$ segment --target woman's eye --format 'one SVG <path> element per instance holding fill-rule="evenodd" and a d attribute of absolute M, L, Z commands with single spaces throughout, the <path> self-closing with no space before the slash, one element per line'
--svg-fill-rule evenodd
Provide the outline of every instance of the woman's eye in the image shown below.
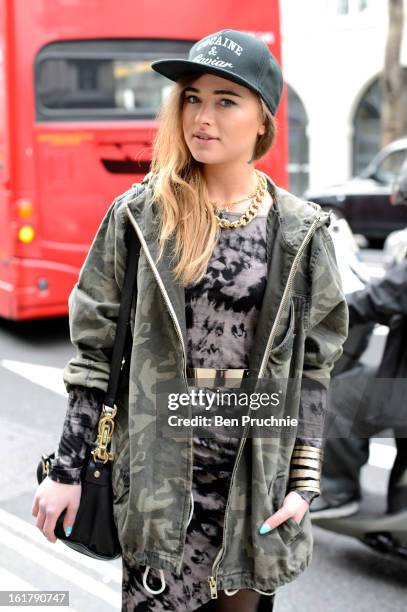
<path fill-rule="evenodd" d="M 188 95 L 186 96 L 185 97 L 185 101 L 190 102 L 191 100 L 191 98 L 197 99 L 197 97 L 193 95 Z"/>
<path fill-rule="evenodd" d="M 221 102 L 226 102 L 227 104 L 226 103 L 225 107 L 229 107 L 230 106 L 235 105 L 235 102 L 231 101 L 233 100 L 226 99 L 222 99 Z"/>

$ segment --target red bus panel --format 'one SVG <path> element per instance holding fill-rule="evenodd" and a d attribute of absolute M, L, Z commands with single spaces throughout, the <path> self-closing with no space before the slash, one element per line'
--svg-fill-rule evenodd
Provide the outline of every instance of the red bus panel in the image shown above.
<path fill-rule="evenodd" d="M 18 320 L 67 314 L 67 300 L 98 225 L 112 200 L 148 173 L 151 156 L 151 141 L 156 129 L 156 113 L 171 83 L 150 69 L 151 61 L 164 57 L 185 57 L 193 43 L 207 34 L 225 28 L 239 29 L 253 33 L 267 43 L 281 63 L 278 0 L 206 2 L 200 5 L 181 0 L 167 4 L 157 0 L 121 0 L 119 11 L 115 0 L 66 1 L 62 0 L 0 0 L 0 317 Z M 258 165 L 283 187 L 287 186 L 287 153 L 286 100 L 284 95 L 277 117 L 278 137 L 272 151 Z"/>

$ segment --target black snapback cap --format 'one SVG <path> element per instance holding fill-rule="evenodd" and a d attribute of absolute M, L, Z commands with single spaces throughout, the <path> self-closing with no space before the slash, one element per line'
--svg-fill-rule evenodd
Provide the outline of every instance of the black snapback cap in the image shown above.
<path fill-rule="evenodd" d="M 166 59 L 155 61 L 150 65 L 153 70 L 174 81 L 193 73 L 203 74 L 208 73 L 214 74 L 247 87 L 259 94 L 273 115 L 275 115 L 281 98 L 283 86 L 283 76 L 279 65 L 276 59 L 265 44 L 252 35 L 241 31 L 225 29 L 205 37 L 193 45 L 186 60 L 180 59 Z"/>

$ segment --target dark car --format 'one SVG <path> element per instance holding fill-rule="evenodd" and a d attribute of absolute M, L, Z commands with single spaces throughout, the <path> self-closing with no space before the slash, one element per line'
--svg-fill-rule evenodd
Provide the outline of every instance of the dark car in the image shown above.
<path fill-rule="evenodd" d="M 307 190 L 304 195 L 306 199 L 317 203 L 327 210 L 333 209 L 338 215 L 346 218 L 354 234 L 363 234 L 369 241 L 383 241 L 390 232 L 403 229 L 407 226 L 407 207 L 399 204 L 392 205 L 390 198 L 393 186 L 407 157 L 407 137 L 393 142 L 379 152 L 361 174 L 341 184 L 332 186 L 320 191 Z"/>
<path fill-rule="evenodd" d="M 407 226 L 403 229 L 389 234 L 385 241 L 383 248 L 383 259 L 386 270 L 387 269 L 399 263 L 407 256 Z M 403 165 L 399 175 L 393 185 L 392 192 L 390 197 L 391 205 L 407 206 L 407 159 Z"/>
<path fill-rule="evenodd" d="M 393 184 L 392 191 L 390 196 L 390 200 L 391 204 L 397 206 L 402 205 L 407 206 L 407 159 L 406 159 L 401 169 L 400 173 Z"/>

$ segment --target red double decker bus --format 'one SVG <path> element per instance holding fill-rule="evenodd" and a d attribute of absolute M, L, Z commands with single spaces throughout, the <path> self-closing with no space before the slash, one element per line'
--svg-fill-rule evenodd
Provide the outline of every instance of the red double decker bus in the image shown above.
<path fill-rule="evenodd" d="M 281 62 L 279 9 L 278 0 L 254 0 L 250 3 L 238 0 L 212 1 L 194 3 L 184 0 L 165 3 L 159 0 L 14 0 L 0 0 L 0 317 L 19 320 L 67 314 L 67 299 L 100 221 L 114 197 L 142 178 L 149 170 L 157 110 L 171 83 L 150 69 L 151 61 L 165 57 L 186 57 L 193 43 L 207 34 L 225 28 L 244 30 L 262 39 Z M 284 95 L 278 114 L 279 133 L 276 145 L 258 165 L 283 186 L 287 185 L 287 152 L 286 101 Z"/>

